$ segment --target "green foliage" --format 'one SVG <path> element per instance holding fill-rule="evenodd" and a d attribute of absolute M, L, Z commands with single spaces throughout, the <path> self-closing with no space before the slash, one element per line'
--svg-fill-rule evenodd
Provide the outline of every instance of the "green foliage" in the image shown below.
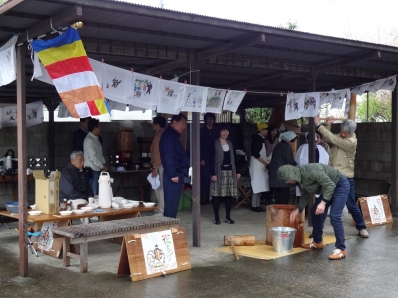
<path fill-rule="evenodd" d="M 2 5 L 9 1 L 10 0 L 0 0 L 0 5 Z"/>
<path fill-rule="evenodd" d="M 245 110 L 246 112 L 246 121 L 253 123 L 255 123 L 263 121 L 268 122 L 269 119 L 272 113 L 272 108 L 250 108 Z"/>
<path fill-rule="evenodd" d="M 363 101 L 357 103 L 356 116 L 356 120 L 363 122 L 391 122 L 392 118 L 392 109 L 391 92 L 384 91 L 380 91 L 376 93 L 369 93 L 369 113 L 367 116 L 367 105 L 366 94 L 363 95 Z"/>
<path fill-rule="evenodd" d="M 289 19 L 288 23 L 287 21 L 285 26 L 280 24 L 279 27 L 284 28 L 282 29 L 297 30 L 299 28 L 297 22 L 298 21 L 293 22 Z"/>

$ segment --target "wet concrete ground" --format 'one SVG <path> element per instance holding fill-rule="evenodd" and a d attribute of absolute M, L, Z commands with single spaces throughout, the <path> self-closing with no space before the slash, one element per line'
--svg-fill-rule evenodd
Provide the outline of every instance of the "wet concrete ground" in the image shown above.
<path fill-rule="evenodd" d="M 77 260 L 71 260 L 71 267 L 66 268 L 62 267 L 62 260 L 43 255 L 36 256 L 29 254 L 29 276 L 25 278 L 19 276 L 18 257 L 18 235 L 13 229 L 8 230 L 5 226 L 0 225 L 0 297 L 86 297 L 223 297 L 398 297 L 397 267 L 398 251 L 398 217 L 393 224 L 369 228 L 370 238 L 365 240 L 357 236 L 357 231 L 351 225 L 350 215 L 344 215 L 345 233 L 351 238 L 346 241 L 347 249 L 347 259 L 331 262 L 327 258 L 334 248 L 332 244 L 319 251 L 308 251 L 268 261 L 242 257 L 237 262 L 231 254 L 220 252 L 213 249 L 223 245 L 224 235 L 245 234 L 254 234 L 257 239 L 265 239 L 265 213 L 255 213 L 243 206 L 233 211 L 232 217 L 236 222 L 235 226 L 224 223 L 219 226 L 214 225 L 212 210 L 209 205 L 203 207 L 201 225 L 201 248 L 192 247 L 192 217 L 189 211 L 180 212 L 178 216 L 181 220 L 180 225 L 186 229 L 192 265 L 191 270 L 132 283 L 129 276 L 115 278 L 120 252 L 120 245 L 104 241 L 89 243 L 89 273 L 80 274 Z M 328 221 L 325 228 L 325 233 L 333 233 Z M 17 227 L 17 223 L 11 223 L 11 228 Z"/>

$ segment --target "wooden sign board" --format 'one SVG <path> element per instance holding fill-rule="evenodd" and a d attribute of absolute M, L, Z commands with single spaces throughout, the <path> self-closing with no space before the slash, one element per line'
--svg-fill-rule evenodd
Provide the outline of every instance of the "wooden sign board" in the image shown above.
<path fill-rule="evenodd" d="M 144 235 L 150 235 L 156 233 L 142 234 L 138 234 L 124 237 L 121 250 L 117 274 L 117 277 L 126 275 L 130 275 L 133 282 L 177 272 L 191 269 L 191 264 L 186 237 L 185 230 L 184 228 L 171 229 L 173 248 L 169 247 L 163 250 L 159 250 L 156 244 L 155 250 L 148 251 L 144 256 L 145 247 L 145 243 L 143 247 Z M 164 260 L 169 257 L 175 258 L 175 268 L 168 270 L 162 270 L 160 264 L 164 264 Z M 164 231 L 165 233 L 171 230 L 169 230 L 157 232 L 160 236 Z M 156 266 L 161 271 L 152 270 Z M 167 251 L 172 252 L 170 255 Z"/>
<path fill-rule="evenodd" d="M 37 251 L 50 256 L 57 258 L 59 258 L 62 250 L 63 244 L 63 238 L 58 235 L 54 235 L 51 231 L 51 227 L 63 227 L 69 225 L 69 221 L 52 221 L 54 222 L 35 223 L 34 231 L 42 231 L 41 236 L 31 238 L 34 247 Z"/>
<path fill-rule="evenodd" d="M 378 195 L 380 196 L 367 197 L 363 197 L 358 199 L 358 203 L 360 206 L 362 212 L 366 227 L 378 226 L 381 225 L 391 223 L 393 222 L 393 220 L 389 204 L 388 195 Z"/>

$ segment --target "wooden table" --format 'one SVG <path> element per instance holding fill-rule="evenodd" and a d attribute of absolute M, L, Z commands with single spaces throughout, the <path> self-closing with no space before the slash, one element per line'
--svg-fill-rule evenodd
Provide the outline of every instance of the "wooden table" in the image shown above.
<path fill-rule="evenodd" d="M 127 198 L 127 194 L 126 190 L 128 189 L 139 188 L 141 193 L 141 201 L 144 201 L 145 197 L 145 193 L 144 188 L 146 187 L 150 187 L 150 184 L 147 179 L 147 175 L 151 172 L 151 169 L 140 169 L 136 170 L 129 170 L 123 171 L 111 170 L 107 171 L 110 173 L 119 175 L 120 181 L 115 191 L 114 196 L 116 196 L 119 190 L 124 190 L 124 197 Z"/>
<path fill-rule="evenodd" d="M 42 231 L 42 235 L 38 237 L 32 237 L 35 249 L 53 257 L 59 258 L 62 248 L 62 238 L 51 233 L 51 228 L 56 227 L 65 227 L 69 225 L 71 220 L 78 219 L 86 219 L 84 223 L 88 223 L 88 219 L 92 217 L 98 216 L 100 222 L 114 220 L 129 218 L 135 218 L 139 216 L 140 212 L 153 211 L 157 209 L 157 207 L 148 207 L 141 206 L 128 209 L 124 209 L 102 208 L 103 212 L 86 212 L 80 215 L 72 213 L 71 215 L 63 216 L 59 214 L 41 214 L 36 216 L 28 215 L 27 217 L 27 221 L 35 224 L 34 229 L 36 231 Z M 0 215 L 17 219 L 19 219 L 19 214 L 11 214 L 7 211 L 0 211 Z M 120 241 L 120 239 L 115 239 L 114 243 Z"/>
<path fill-rule="evenodd" d="M 0 175 L 0 183 L 8 184 L 11 184 L 12 188 L 12 201 L 16 201 L 17 199 L 17 188 L 18 180 L 18 176 L 17 174 L 15 175 Z M 31 175 L 27 175 L 27 181 L 33 181 L 35 180 L 33 174 L 29 174 Z"/>

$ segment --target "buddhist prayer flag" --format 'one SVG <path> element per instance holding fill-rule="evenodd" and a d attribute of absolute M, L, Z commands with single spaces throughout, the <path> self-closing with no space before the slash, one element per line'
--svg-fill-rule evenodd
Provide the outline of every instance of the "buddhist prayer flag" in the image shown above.
<path fill-rule="evenodd" d="M 96 76 L 92 69 L 79 35 L 76 29 L 69 27 L 65 33 L 53 39 L 45 41 L 41 40 L 36 40 L 32 42 L 32 46 L 46 69 L 56 88 L 63 102 L 73 117 L 80 118 L 99 115 L 108 113 L 108 109 L 104 100 L 104 96 L 101 90 Z"/>

